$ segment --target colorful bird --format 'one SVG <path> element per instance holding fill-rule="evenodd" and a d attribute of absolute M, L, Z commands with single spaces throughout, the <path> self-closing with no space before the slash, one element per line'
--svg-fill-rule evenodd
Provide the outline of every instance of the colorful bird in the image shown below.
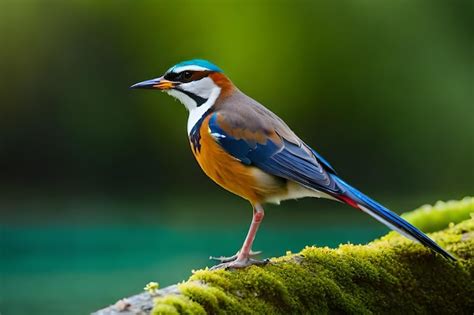
<path fill-rule="evenodd" d="M 240 268 L 255 264 L 266 263 L 252 258 L 256 253 L 252 251 L 252 245 L 264 214 L 263 203 L 279 203 L 284 200 L 306 197 L 327 198 L 342 202 L 365 212 L 395 231 L 430 248 L 448 259 L 455 260 L 453 256 L 415 227 L 394 213 L 348 184 L 339 177 L 333 167 L 320 155 L 297 136 L 282 119 L 265 107 L 239 90 L 223 72 L 220 68 L 206 60 L 196 59 L 179 63 L 172 67 L 161 77 L 135 84 L 130 88 L 157 89 L 163 91 L 179 100 L 189 111 L 187 129 L 192 150 L 197 161 L 205 173 L 220 186 L 249 201 L 253 208 L 253 218 L 248 233 L 241 249 L 232 257 L 219 257 L 220 263 L 219 268 Z"/>

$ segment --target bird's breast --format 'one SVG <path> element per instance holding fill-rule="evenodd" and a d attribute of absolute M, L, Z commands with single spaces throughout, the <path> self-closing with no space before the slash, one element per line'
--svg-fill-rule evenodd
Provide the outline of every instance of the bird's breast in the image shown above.
<path fill-rule="evenodd" d="M 210 116 L 206 116 L 200 123 L 195 126 L 190 134 L 190 144 L 194 155 L 197 161 L 207 176 L 224 188 L 239 196 L 248 200 L 253 203 L 262 202 L 266 200 L 268 196 L 282 193 L 286 188 L 286 181 L 265 173 L 256 167 L 243 164 L 224 150 L 210 133 L 208 124 Z"/>

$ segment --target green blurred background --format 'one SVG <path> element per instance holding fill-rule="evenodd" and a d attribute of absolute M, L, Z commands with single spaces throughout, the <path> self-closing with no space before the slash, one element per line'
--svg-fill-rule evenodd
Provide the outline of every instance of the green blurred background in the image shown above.
<path fill-rule="evenodd" d="M 209 266 L 208 255 L 232 255 L 241 244 L 251 217 L 250 205 L 213 184 L 198 167 L 187 144 L 185 107 L 158 92 L 128 90 L 130 84 L 158 76 L 176 62 L 193 58 L 206 58 L 220 66 L 239 88 L 280 115 L 306 141 L 330 161 L 342 177 L 399 213 L 438 199 L 456 199 L 473 193 L 474 129 L 474 6 L 472 1 L 225 1 L 69 1 L 1 0 L 0 5 L 0 234 L 0 314 L 84 314 L 141 290 L 148 281 L 156 280 L 163 286 L 185 279 L 193 269 Z M 388 231 L 380 224 L 346 206 L 323 200 L 300 200 L 267 207 L 267 215 L 254 247 L 268 256 L 284 254 L 286 250 L 296 251 L 309 244 L 336 246 L 342 242 L 366 242 Z"/>

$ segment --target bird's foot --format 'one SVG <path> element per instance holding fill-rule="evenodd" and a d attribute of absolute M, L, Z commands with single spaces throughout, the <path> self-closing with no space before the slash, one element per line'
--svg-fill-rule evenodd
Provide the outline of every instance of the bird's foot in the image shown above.
<path fill-rule="evenodd" d="M 221 263 L 226 263 L 231 262 L 237 260 L 237 259 L 240 252 L 239 250 L 237 253 L 232 256 L 227 257 L 223 256 L 218 257 L 210 256 L 209 259 L 218 261 Z M 249 256 L 250 257 L 256 256 L 262 253 L 261 251 L 250 251 Z"/>
<path fill-rule="evenodd" d="M 253 265 L 266 265 L 270 261 L 268 258 L 263 260 L 258 260 L 250 258 L 238 258 L 234 260 L 233 261 L 221 263 L 210 268 L 210 270 L 220 270 L 239 269 L 244 268 Z"/>

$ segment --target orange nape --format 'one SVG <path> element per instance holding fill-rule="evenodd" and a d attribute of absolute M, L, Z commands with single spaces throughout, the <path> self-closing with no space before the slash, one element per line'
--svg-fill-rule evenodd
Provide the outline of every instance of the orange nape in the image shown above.
<path fill-rule="evenodd" d="M 235 87 L 231 80 L 225 75 L 222 73 L 218 72 L 214 72 L 210 74 L 209 75 L 216 85 L 217 85 L 221 88 L 221 92 L 220 96 L 223 97 L 229 96 L 234 91 Z"/>

